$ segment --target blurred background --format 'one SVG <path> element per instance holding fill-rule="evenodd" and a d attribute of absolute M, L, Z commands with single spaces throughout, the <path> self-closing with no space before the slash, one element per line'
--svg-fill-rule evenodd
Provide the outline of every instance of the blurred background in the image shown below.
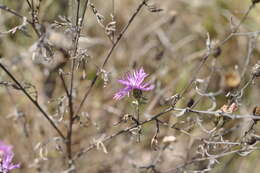
<path fill-rule="evenodd" d="M 125 114 L 134 114 L 135 108 L 130 97 L 119 101 L 112 99 L 115 92 L 121 87 L 117 80 L 127 72 L 142 66 L 149 75 L 148 80 L 155 84 L 155 90 L 144 93 L 147 100 L 145 104 L 141 106 L 141 119 L 144 120 L 162 111 L 169 106 L 167 100 L 184 89 L 195 73 L 201 81 L 210 79 L 207 86 L 198 82 L 192 86 L 175 107 L 184 108 L 191 99 L 199 100 L 194 109 L 207 110 L 212 106 L 212 101 L 206 97 L 200 98 L 196 90 L 196 86 L 204 88 L 206 92 L 221 92 L 214 100 L 215 105 L 214 110 L 219 109 L 229 101 L 225 96 L 228 92 L 246 83 L 250 80 L 252 66 L 259 60 L 260 48 L 258 34 L 242 35 L 236 35 L 231 38 L 222 46 L 219 56 L 209 58 L 199 72 L 195 71 L 206 52 L 206 41 L 209 34 L 212 44 L 217 44 L 226 38 L 231 31 L 241 20 L 251 4 L 251 0 L 213 0 L 209 1 L 201 0 L 150 0 L 150 8 L 144 7 L 132 23 L 113 53 L 99 80 L 89 96 L 73 129 L 73 152 L 78 151 L 103 138 L 131 125 L 131 121 L 115 125 Z M 169 170 L 179 166 L 196 155 L 201 138 L 207 137 L 206 133 L 192 121 L 195 115 L 188 113 L 178 118 L 175 112 L 169 112 L 160 119 L 171 126 L 175 124 L 177 128 L 161 127 L 158 136 L 158 147 L 163 148 L 166 144 L 163 140 L 167 136 L 173 136 L 177 139 L 170 141 L 165 150 L 151 148 L 151 141 L 156 131 L 156 125 L 153 121 L 142 127 L 141 143 L 136 141 L 136 135 L 126 133 L 99 147 L 87 153 L 76 161 L 77 172 L 105 173 L 114 172 L 122 173 L 155 172 L 144 167 L 155 162 L 157 171 L 164 172 L 182 172 L 191 170 L 204 169 L 206 163 L 197 163 L 180 170 Z M 57 69 L 64 61 L 61 53 L 57 51 L 51 56 L 47 50 L 38 46 L 40 41 L 31 26 L 27 24 L 22 29 L 15 32 L 6 32 L 22 24 L 23 20 L 8 12 L 0 9 L 0 60 L 25 87 L 30 94 L 38 100 L 41 104 L 57 122 L 60 128 L 66 132 L 67 114 L 67 104 L 66 95 L 60 79 L 57 73 Z M 40 113 L 24 95 L 12 85 L 12 80 L 0 69 L 0 139 L 14 146 L 15 156 L 15 162 L 21 162 L 22 168 L 13 172 L 29 173 L 34 172 L 61 172 L 66 169 L 64 161 L 64 146 L 53 129 Z M 101 66 L 115 38 L 127 23 L 129 19 L 142 0 L 96 0 L 91 2 L 99 14 L 103 16 L 101 24 L 93 12 L 93 7 L 88 7 L 84 21 L 79 42 L 78 64 L 74 87 L 75 105 L 79 103 L 95 75 L 97 68 Z M 68 29 L 70 22 L 75 22 L 75 2 L 63 0 L 57 1 L 45 0 L 41 2 L 38 17 L 43 29 L 47 31 L 49 41 L 62 47 L 70 48 L 72 44 L 73 31 Z M 247 172 L 258 173 L 259 165 L 260 151 L 255 151 L 243 157 L 235 153 L 218 159 L 219 163 L 214 165 L 209 171 L 214 173 L 227 172 Z M 243 96 L 239 101 L 237 114 L 252 114 L 254 107 L 260 104 L 259 90 L 260 86 L 259 80 L 255 80 L 253 84 L 246 88 Z M 242 33 L 259 31 L 260 21 L 260 5 L 256 4 L 239 28 L 238 32 Z M 30 10 L 26 0 L 0 0 L 0 4 L 6 6 L 31 20 Z M 224 138 L 239 142 L 244 133 L 244 127 L 248 126 L 249 120 L 230 120 L 223 128 L 230 129 L 239 124 L 239 127 Z M 116 23 L 116 32 L 109 38 L 104 27 L 114 19 Z M 203 117 L 203 125 L 209 130 L 213 128 L 214 124 L 212 116 Z M 63 64 L 62 68 L 64 72 L 65 79 L 69 81 L 70 64 Z M 185 134 L 176 129 L 183 129 L 191 135 Z M 154 9 L 159 9 L 158 12 L 150 12 Z M 258 129 L 256 124 L 255 128 L 256 134 Z M 59 27 L 54 27 L 59 22 Z"/>

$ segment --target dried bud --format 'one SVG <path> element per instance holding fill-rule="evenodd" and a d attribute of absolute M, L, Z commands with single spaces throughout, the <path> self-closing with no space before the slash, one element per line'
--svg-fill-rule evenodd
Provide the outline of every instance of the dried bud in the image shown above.
<path fill-rule="evenodd" d="M 221 55 L 222 51 L 220 47 L 217 47 L 217 48 L 213 50 L 213 56 L 216 58 Z"/>
<path fill-rule="evenodd" d="M 224 77 L 224 87 L 227 89 L 233 89 L 238 87 L 241 81 L 241 78 L 237 71 L 231 71 L 227 73 L 226 73 Z"/>
<path fill-rule="evenodd" d="M 226 105 L 223 105 L 220 109 L 220 111 L 227 113 L 228 111 L 228 105 L 224 104 Z"/>
<path fill-rule="evenodd" d="M 238 110 L 238 105 L 235 103 L 233 103 L 229 106 L 228 111 L 232 113 Z"/>
<path fill-rule="evenodd" d="M 174 107 L 175 107 L 175 106 L 179 100 L 180 99 L 180 95 L 178 94 L 176 94 L 170 98 L 171 100 L 171 106 Z"/>
<path fill-rule="evenodd" d="M 169 18 L 169 23 L 172 24 L 176 21 L 177 15 L 178 15 L 177 12 L 172 10 L 172 11 L 169 12 L 170 20 Z"/>
<path fill-rule="evenodd" d="M 235 103 L 230 104 L 232 105 L 225 105 L 227 104 L 223 105 L 220 109 L 220 111 L 226 113 L 232 113 L 238 110 L 238 105 Z"/>
<path fill-rule="evenodd" d="M 260 106 L 255 106 L 253 110 L 253 115 L 256 116 L 260 116 Z M 256 124 L 259 120 L 260 119 L 254 119 L 254 121 Z"/>
<path fill-rule="evenodd" d="M 257 140 L 251 133 L 247 133 L 249 134 L 246 134 L 244 138 L 241 140 L 247 145 L 254 145 L 257 141 Z"/>
<path fill-rule="evenodd" d="M 255 4 L 260 2 L 260 0 L 251 0 L 253 5 L 254 4 Z"/>
<path fill-rule="evenodd" d="M 195 100 L 191 98 L 187 104 L 187 107 L 190 108 L 193 106 L 195 101 L 193 101 Z"/>
<path fill-rule="evenodd" d="M 251 74 L 255 77 L 260 77 L 260 65 L 258 62 L 257 65 L 256 63 L 252 69 Z"/>
<path fill-rule="evenodd" d="M 260 106 L 256 106 L 253 110 L 253 115 L 258 116 L 260 116 Z"/>

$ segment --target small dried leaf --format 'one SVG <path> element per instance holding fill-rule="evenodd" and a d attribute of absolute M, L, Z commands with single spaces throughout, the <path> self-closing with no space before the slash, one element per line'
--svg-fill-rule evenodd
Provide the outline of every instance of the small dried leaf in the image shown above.
<path fill-rule="evenodd" d="M 146 6 L 147 6 L 149 11 L 153 13 L 155 13 L 163 11 L 163 9 L 156 6 L 158 5 L 154 4 L 150 5 L 146 4 Z"/>
<path fill-rule="evenodd" d="M 39 150 L 39 155 L 41 159 L 46 161 L 47 159 L 48 161 L 47 154 L 48 156 L 48 151 L 47 147 L 41 147 Z"/>
<path fill-rule="evenodd" d="M 165 143 L 171 143 L 176 141 L 176 137 L 174 136 L 166 136 L 164 137 L 162 142 Z"/>
<path fill-rule="evenodd" d="M 151 148 L 155 150 L 156 150 L 160 147 L 158 147 L 158 142 L 159 144 L 157 134 L 155 134 L 152 139 L 151 142 Z"/>
<path fill-rule="evenodd" d="M 22 85 L 24 88 L 33 99 L 36 100 L 38 99 L 38 93 L 36 87 L 30 83 L 24 82 Z"/>
<path fill-rule="evenodd" d="M 105 88 L 110 80 L 110 72 L 108 72 L 103 69 L 101 69 L 99 73 L 101 77 L 101 79 L 102 79 L 104 83 L 103 87 Z"/>
<path fill-rule="evenodd" d="M 211 40 L 209 33 L 207 33 L 207 37 L 206 44 L 207 50 L 210 51 L 212 46 L 211 43 L 212 43 Z"/>
<path fill-rule="evenodd" d="M 99 151 L 101 148 L 106 155 L 108 152 L 105 145 L 104 145 L 103 141 L 105 137 L 104 133 L 100 138 L 96 139 L 94 139 L 94 141 L 96 144 L 96 146 Z"/>
<path fill-rule="evenodd" d="M 99 24 L 104 28 L 104 24 L 103 23 L 105 18 L 104 17 L 104 16 L 99 13 L 98 12 L 93 3 L 90 3 L 90 8 L 91 6 L 92 11 L 96 17 Z"/>

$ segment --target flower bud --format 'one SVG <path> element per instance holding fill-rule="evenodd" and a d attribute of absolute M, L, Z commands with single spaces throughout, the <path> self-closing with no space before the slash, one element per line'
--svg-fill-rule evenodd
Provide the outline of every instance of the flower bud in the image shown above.
<path fill-rule="evenodd" d="M 139 99 L 143 98 L 142 97 L 142 90 L 136 89 L 135 90 L 134 88 L 133 93 L 134 98 Z"/>

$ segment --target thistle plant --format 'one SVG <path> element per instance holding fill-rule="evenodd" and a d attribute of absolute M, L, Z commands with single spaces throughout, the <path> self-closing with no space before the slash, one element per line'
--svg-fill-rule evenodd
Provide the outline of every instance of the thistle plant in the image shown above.
<path fill-rule="evenodd" d="M 5 144 L 4 142 L 0 141 L 0 172 L 3 173 L 8 173 L 12 170 L 18 168 L 20 168 L 20 164 L 16 164 L 12 163 L 12 160 L 14 156 L 14 154 L 12 150 L 12 146 L 10 145 Z"/>
<path fill-rule="evenodd" d="M 144 70 L 142 66 L 140 69 L 137 69 L 132 72 L 133 73 L 128 72 L 123 78 L 118 80 L 118 82 L 124 85 L 124 88 L 120 89 L 114 96 L 113 98 L 117 100 L 119 100 L 128 95 L 129 96 L 132 91 L 132 94 L 135 99 L 135 101 L 133 101 L 134 107 L 135 105 L 136 115 L 136 122 L 138 126 L 140 122 L 140 107 L 143 98 L 142 91 L 149 91 L 155 88 L 153 84 L 144 82 L 145 79 L 148 75 Z M 140 141 L 140 137 L 141 129 L 139 126 L 138 131 L 138 141 Z"/>
<path fill-rule="evenodd" d="M 138 99 L 139 101 L 142 96 L 142 91 L 149 91 L 153 89 L 154 89 L 154 85 L 144 82 L 145 78 L 149 75 L 146 73 L 142 67 L 139 69 L 133 71 L 135 72 L 131 73 L 129 71 L 123 78 L 118 80 L 118 82 L 125 86 L 121 89 L 114 95 L 113 99 L 119 100 L 128 95 L 128 97 L 130 93 L 132 90 L 134 98 Z"/>
<path fill-rule="evenodd" d="M 259 44 L 260 29 L 256 30 L 259 25 L 256 6 L 260 5 L 260 0 L 242 1 L 211 1 L 207 3 L 194 1 L 150 0 L 113 0 L 101 1 L 79 0 L 57 1 L 28 0 L 17 3 L 10 1 L 0 1 L 0 44 L 0 72 L 0 93 L 1 99 L 0 114 L 1 138 L 10 141 L 19 141 L 20 145 L 15 146 L 15 150 L 22 154 L 19 160 L 24 165 L 22 170 L 14 160 L 12 146 L 0 141 L 0 173 L 24 172 L 29 173 L 57 173 L 90 173 L 111 172 L 116 173 L 151 172 L 155 173 L 178 172 L 229 172 L 240 172 L 242 167 L 244 172 L 259 172 L 253 159 L 260 155 L 260 133 L 259 128 L 260 116 L 259 83 L 260 79 Z M 114 94 L 111 73 L 117 74 L 119 66 L 131 66 L 135 68 L 125 74 L 116 83 L 123 86 Z M 146 73 L 143 67 L 149 68 L 153 73 Z M 148 101 L 144 94 L 151 93 Z M 156 91 L 151 91 L 155 88 L 154 81 L 156 81 Z M 146 81 L 149 76 L 153 81 Z M 211 18 L 201 16 L 205 14 Z M 245 164 L 241 165 L 241 158 Z M 241 6 L 236 5 L 240 2 Z"/>

